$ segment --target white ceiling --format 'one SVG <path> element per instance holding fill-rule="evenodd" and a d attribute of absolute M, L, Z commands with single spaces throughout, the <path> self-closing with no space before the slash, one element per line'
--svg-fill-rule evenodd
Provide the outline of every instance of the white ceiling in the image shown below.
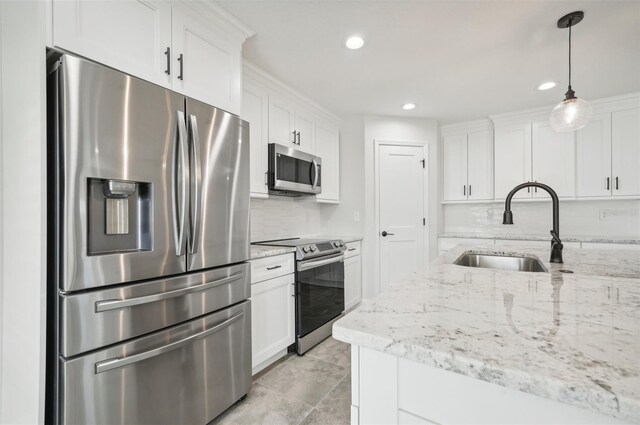
<path fill-rule="evenodd" d="M 339 115 L 368 114 L 433 117 L 445 123 L 480 118 L 492 114 L 554 104 L 563 99 L 567 84 L 567 66 L 568 31 L 556 28 L 556 19 L 569 12 L 583 9 L 586 18 L 573 29 L 573 87 L 578 97 L 591 99 L 640 91 L 640 1 L 634 1 L 365 1 L 226 1 L 217 2 L 257 33 L 245 42 L 242 56 Z M 343 40 L 351 33 L 363 34 L 366 46 L 356 52 L 343 48 Z M 556 88 L 543 92 L 534 90 L 538 83 L 549 78 L 560 82 Z M 417 103 L 413 111 L 403 111 L 400 106 L 407 102 Z"/>

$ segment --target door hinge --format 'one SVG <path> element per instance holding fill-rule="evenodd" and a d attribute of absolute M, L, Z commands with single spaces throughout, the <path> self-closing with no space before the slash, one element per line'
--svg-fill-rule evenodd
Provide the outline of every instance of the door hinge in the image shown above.
<path fill-rule="evenodd" d="M 423 169 L 426 168 L 426 161 L 424 158 L 420 161 L 422 164 Z"/>

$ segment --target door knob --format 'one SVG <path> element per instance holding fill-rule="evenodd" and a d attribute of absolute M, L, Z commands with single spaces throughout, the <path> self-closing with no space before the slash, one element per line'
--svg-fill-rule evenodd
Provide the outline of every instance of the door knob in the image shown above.
<path fill-rule="evenodd" d="M 388 235 L 394 235 L 393 233 L 389 233 L 386 231 L 382 231 L 381 234 L 384 238 L 385 237 Z"/>

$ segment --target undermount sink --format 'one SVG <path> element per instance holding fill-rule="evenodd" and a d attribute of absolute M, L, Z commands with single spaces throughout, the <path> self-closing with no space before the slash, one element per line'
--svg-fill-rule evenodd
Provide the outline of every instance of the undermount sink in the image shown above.
<path fill-rule="evenodd" d="M 460 266 L 486 268 L 510 271 L 533 272 L 546 272 L 547 270 L 541 262 L 537 258 L 528 256 L 510 256 L 486 254 L 464 253 L 453 263 Z"/>

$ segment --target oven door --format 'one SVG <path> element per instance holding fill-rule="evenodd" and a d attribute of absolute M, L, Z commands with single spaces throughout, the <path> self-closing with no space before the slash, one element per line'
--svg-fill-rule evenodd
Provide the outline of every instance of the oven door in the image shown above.
<path fill-rule="evenodd" d="M 317 194 L 321 193 L 321 172 L 322 162 L 320 158 L 291 148 L 273 143 L 269 144 L 269 189 L 278 192 L 288 192 L 312 194 Z"/>
<path fill-rule="evenodd" d="M 303 337 L 342 314 L 344 310 L 344 254 L 338 254 L 325 257 L 297 262 L 296 297 L 296 328 L 298 337 Z"/>

